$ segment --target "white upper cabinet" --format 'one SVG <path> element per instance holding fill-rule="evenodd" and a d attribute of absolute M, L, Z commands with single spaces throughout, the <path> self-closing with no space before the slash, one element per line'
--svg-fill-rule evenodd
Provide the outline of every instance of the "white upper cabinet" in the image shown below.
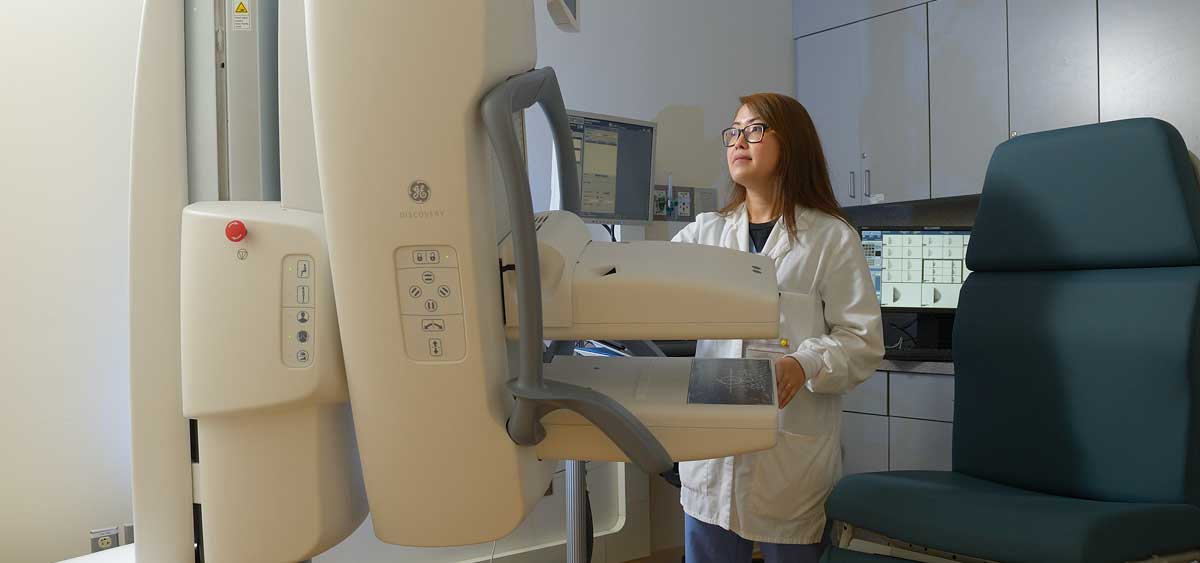
<path fill-rule="evenodd" d="M 925 0 L 793 0 L 793 37 L 801 37 L 916 5 L 922 4 Z"/>
<path fill-rule="evenodd" d="M 1096 0 L 1008 0 L 1008 19 L 1011 134 L 1023 134 L 1098 122 L 1099 88 Z"/>
<path fill-rule="evenodd" d="M 1008 71 L 1005 3 L 992 0 L 940 0 L 929 5 L 931 192 L 933 198 L 981 193 L 987 165 L 996 146 L 1008 138 Z"/>
<path fill-rule="evenodd" d="M 1193 0 L 1155 0 L 1152 10 L 1145 1 L 1121 0 L 1099 0 L 1100 63 L 1100 118 L 1105 121 L 1148 116 L 1162 119 L 1177 127 L 1192 153 L 1200 152 L 1200 34 L 1196 27 L 1200 17 L 1200 2 Z"/>
<path fill-rule="evenodd" d="M 829 167 L 834 192 L 842 206 L 853 206 L 876 202 L 895 202 L 929 198 L 928 60 L 926 6 L 917 6 L 795 40 L 797 72 L 796 97 L 809 111 L 817 128 Z"/>
<path fill-rule="evenodd" d="M 857 25 L 863 25 L 866 42 L 862 67 L 863 77 L 863 110 L 859 121 L 862 191 L 868 203 L 890 203 L 930 199 L 929 98 L 927 12 L 926 6 L 918 6 L 870 19 Z"/>
<path fill-rule="evenodd" d="M 860 170 L 859 117 L 862 110 L 861 60 L 864 43 L 862 26 L 855 25 L 840 28 L 795 40 L 797 68 L 796 77 L 796 97 L 807 109 L 815 124 L 829 168 L 831 184 L 839 202 L 843 207 L 860 205 L 864 200 Z"/>

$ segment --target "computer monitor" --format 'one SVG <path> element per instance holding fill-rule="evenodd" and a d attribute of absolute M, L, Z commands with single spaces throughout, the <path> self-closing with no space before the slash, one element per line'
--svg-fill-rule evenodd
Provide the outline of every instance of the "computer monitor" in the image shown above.
<path fill-rule="evenodd" d="M 569 110 L 568 114 L 581 190 L 580 209 L 564 209 L 577 215 L 586 222 L 606 224 L 645 224 L 651 220 L 651 191 L 653 186 L 655 135 L 656 123 Z"/>
<path fill-rule="evenodd" d="M 860 228 L 862 243 L 879 302 L 884 309 L 921 311 L 956 310 L 961 286 L 970 273 L 965 264 L 965 258 L 970 239 L 970 229 L 963 227 Z"/>

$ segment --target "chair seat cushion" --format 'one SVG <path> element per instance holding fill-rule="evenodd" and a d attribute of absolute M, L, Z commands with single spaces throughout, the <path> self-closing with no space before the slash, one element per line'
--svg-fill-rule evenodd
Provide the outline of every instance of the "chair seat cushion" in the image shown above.
<path fill-rule="evenodd" d="M 1200 507 L 1183 504 L 1159 504 L 1104 502 L 1061 497 L 1017 489 L 953 472 L 900 471 L 847 476 L 836 486 L 826 505 L 829 518 L 915 544 L 959 554 L 1009 563 L 1025 562 L 1092 563 L 1132 561 L 1200 549 Z"/>

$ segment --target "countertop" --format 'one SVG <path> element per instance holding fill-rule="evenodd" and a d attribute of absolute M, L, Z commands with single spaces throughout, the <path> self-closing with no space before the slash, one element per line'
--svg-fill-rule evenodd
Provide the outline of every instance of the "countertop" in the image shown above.
<path fill-rule="evenodd" d="M 68 560 L 60 563 L 132 563 L 135 561 L 134 552 L 134 546 L 131 544 L 102 551 L 89 555 Z"/>
<path fill-rule="evenodd" d="M 889 371 L 932 374 L 954 376 L 954 364 L 950 362 L 918 361 L 903 361 L 884 359 L 878 369 L 880 371 Z"/>

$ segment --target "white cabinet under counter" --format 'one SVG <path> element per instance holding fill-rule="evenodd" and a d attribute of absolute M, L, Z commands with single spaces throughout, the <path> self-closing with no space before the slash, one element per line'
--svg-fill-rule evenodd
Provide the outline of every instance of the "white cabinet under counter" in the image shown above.
<path fill-rule="evenodd" d="M 843 475 L 891 470 L 951 470 L 954 403 L 953 364 L 944 362 L 886 362 L 880 367 L 895 369 L 902 366 L 919 367 L 923 371 L 894 371 L 883 369 L 843 396 L 842 433 Z"/>
<path fill-rule="evenodd" d="M 954 408 L 954 378 L 943 375 L 891 372 L 889 376 L 889 415 L 899 417 L 945 422 L 953 422 Z"/>
<path fill-rule="evenodd" d="M 948 423 L 895 417 L 889 417 L 889 470 L 918 470 L 947 471 L 951 470 L 952 454 L 952 424 Z"/>
<path fill-rule="evenodd" d="M 871 378 L 859 385 L 843 396 L 842 408 L 843 412 L 851 412 L 863 414 L 888 415 L 888 372 L 878 371 Z"/>
<path fill-rule="evenodd" d="M 843 475 L 885 471 L 889 469 L 889 417 L 851 412 L 843 412 L 842 417 L 842 437 Z"/>

